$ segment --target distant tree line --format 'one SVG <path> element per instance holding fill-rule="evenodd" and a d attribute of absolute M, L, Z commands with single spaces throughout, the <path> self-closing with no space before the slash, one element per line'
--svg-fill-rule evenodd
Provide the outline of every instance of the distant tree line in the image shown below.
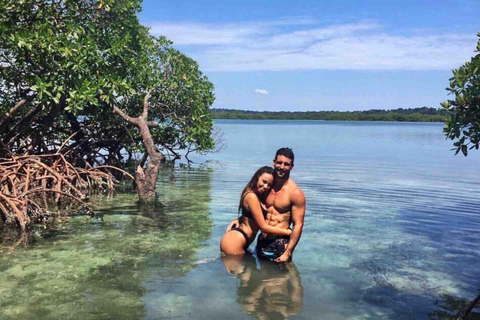
<path fill-rule="evenodd" d="M 420 122 L 442 122 L 449 116 L 446 110 L 427 107 L 406 109 L 402 108 L 389 110 L 375 109 L 364 111 L 349 111 L 345 112 L 337 111 L 317 111 L 295 112 L 279 111 L 281 112 L 259 111 L 238 110 L 230 109 L 211 109 L 211 114 L 213 119 L 269 119 L 302 120 L 334 120 L 357 121 L 397 121 Z"/>

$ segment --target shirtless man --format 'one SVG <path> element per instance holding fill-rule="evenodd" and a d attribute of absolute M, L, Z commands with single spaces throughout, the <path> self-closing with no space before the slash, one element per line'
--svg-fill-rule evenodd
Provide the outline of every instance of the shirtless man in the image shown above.
<path fill-rule="evenodd" d="M 294 156 L 293 151 L 289 148 L 280 148 L 276 153 L 273 163 L 275 171 L 275 179 L 271 190 L 266 200 L 266 204 L 267 212 L 266 221 L 268 225 L 282 227 L 286 229 L 293 223 L 292 234 L 288 237 L 278 236 L 264 233 L 259 235 L 257 241 L 257 257 L 272 260 L 276 262 L 284 262 L 289 261 L 302 233 L 305 213 L 305 198 L 303 192 L 290 177 L 290 172 L 294 165 Z M 238 226 L 238 220 L 233 220 L 226 230 L 228 231 L 233 227 Z"/>
<path fill-rule="evenodd" d="M 263 233 L 258 236 L 256 249 L 258 257 L 273 260 L 276 262 L 286 262 L 291 260 L 292 254 L 302 234 L 305 213 L 306 203 L 305 197 L 302 191 L 290 177 L 290 172 L 294 165 L 294 156 L 293 151 L 289 148 L 281 148 L 276 153 L 273 163 L 275 171 L 275 180 L 271 190 L 266 200 L 267 215 L 266 220 L 267 224 L 280 227 L 288 228 L 293 224 L 292 232 L 290 237 L 285 237 Z"/>

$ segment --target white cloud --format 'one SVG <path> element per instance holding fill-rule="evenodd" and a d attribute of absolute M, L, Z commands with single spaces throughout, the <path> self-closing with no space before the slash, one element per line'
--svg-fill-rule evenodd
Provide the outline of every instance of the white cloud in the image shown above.
<path fill-rule="evenodd" d="M 165 23 L 160 23 L 151 26 L 151 33 L 154 35 L 164 35 L 178 45 L 204 45 L 233 44 L 238 44 L 244 42 L 247 38 L 259 35 L 261 34 L 259 27 L 254 25 L 245 25 L 241 26 L 230 24 L 221 25 L 209 24 L 199 24 L 187 23 L 183 24 Z"/>
<path fill-rule="evenodd" d="M 263 95 L 267 95 L 269 94 L 267 90 L 263 89 L 255 89 L 255 92 Z"/>
<path fill-rule="evenodd" d="M 474 54 L 476 39 L 474 35 L 454 34 L 420 35 L 416 34 L 411 36 L 391 34 L 387 33 L 380 24 L 374 21 L 362 21 L 355 23 L 320 26 L 311 19 L 303 18 L 258 22 L 215 24 L 187 23 L 160 23 L 151 25 L 151 33 L 157 35 L 166 35 L 184 52 L 199 62 L 202 70 L 211 71 L 274 71 L 297 70 L 449 70 L 462 64 Z"/>

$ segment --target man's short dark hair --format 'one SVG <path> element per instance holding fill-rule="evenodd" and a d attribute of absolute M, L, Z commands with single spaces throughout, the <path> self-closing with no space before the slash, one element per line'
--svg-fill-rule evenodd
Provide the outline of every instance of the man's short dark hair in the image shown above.
<path fill-rule="evenodd" d="M 294 155 L 293 150 L 287 147 L 285 147 L 277 150 L 274 160 L 276 160 L 279 155 L 284 156 L 292 160 L 292 165 L 294 162 Z"/>

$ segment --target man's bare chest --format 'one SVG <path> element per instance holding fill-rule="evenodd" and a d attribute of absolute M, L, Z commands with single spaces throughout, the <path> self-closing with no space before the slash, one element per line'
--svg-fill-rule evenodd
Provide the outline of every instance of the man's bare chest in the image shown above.
<path fill-rule="evenodd" d="M 278 213 L 286 213 L 291 211 L 291 204 L 287 193 L 283 192 L 281 192 L 275 193 L 273 190 L 269 195 L 266 200 L 266 205 L 267 209 L 273 206 Z"/>

